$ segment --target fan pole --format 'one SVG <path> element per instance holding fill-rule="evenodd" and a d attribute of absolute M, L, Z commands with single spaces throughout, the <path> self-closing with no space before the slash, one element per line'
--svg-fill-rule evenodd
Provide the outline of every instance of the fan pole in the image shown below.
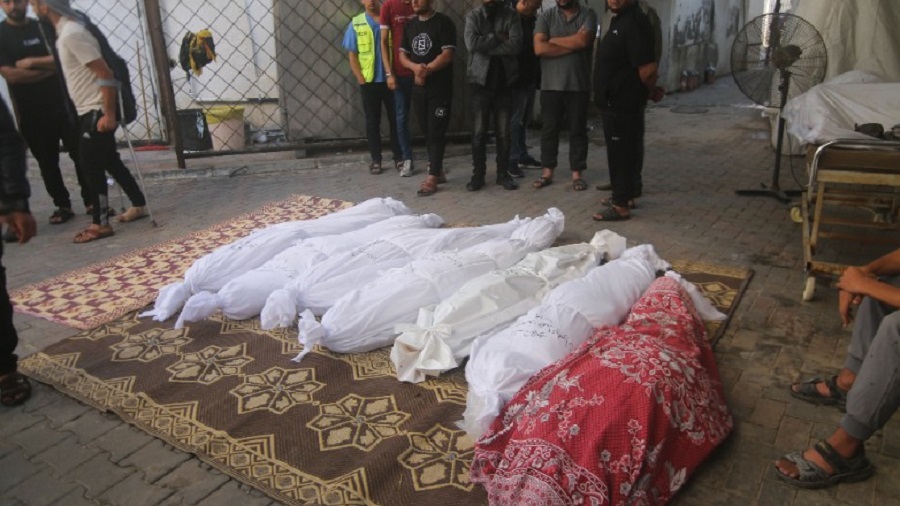
<path fill-rule="evenodd" d="M 735 193 L 742 196 L 766 196 L 774 198 L 779 201 L 786 204 L 791 202 L 790 196 L 800 196 L 801 190 L 782 190 L 779 183 L 780 177 L 780 170 L 785 122 L 782 113 L 787 101 L 790 76 L 790 72 L 784 69 L 780 71 L 781 82 L 778 88 L 781 93 L 780 97 L 779 116 L 777 131 L 777 135 L 775 161 L 771 183 L 767 188 L 765 184 L 761 184 L 762 189 L 736 190 Z"/>

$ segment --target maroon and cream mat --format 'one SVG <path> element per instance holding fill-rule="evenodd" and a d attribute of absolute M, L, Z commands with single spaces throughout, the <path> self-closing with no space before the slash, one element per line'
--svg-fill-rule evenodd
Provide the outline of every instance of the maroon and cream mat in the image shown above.
<path fill-rule="evenodd" d="M 310 219 L 353 205 L 345 201 L 308 196 L 297 195 L 284 200 L 271 203 L 257 210 L 181 238 L 119 256 L 112 259 L 14 290 L 10 295 L 16 311 L 82 330 L 86 330 L 114 320 L 151 302 L 163 286 L 182 279 L 185 272 L 195 261 L 218 247 L 232 242 L 261 227 L 286 221 Z"/>

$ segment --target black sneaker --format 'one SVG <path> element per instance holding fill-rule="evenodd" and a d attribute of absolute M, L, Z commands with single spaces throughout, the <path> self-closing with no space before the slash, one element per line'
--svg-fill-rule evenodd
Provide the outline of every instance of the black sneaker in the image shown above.
<path fill-rule="evenodd" d="M 3 241 L 7 243 L 13 243 L 18 242 L 18 235 L 10 228 L 6 228 L 6 229 L 2 236 Z"/>
<path fill-rule="evenodd" d="M 470 181 L 466 185 L 466 189 L 473 192 L 482 189 L 485 184 L 484 180 L 473 176 Z"/>
<path fill-rule="evenodd" d="M 526 157 L 518 161 L 519 164 L 527 166 L 540 167 L 542 166 L 541 162 L 536 159 L 531 155 L 527 155 Z"/>
<path fill-rule="evenodd" d="M 517 190 L 520 186 L 510 177 L 501 177 L 496 180 L 496 184 L 502 186 L 506 190 Z"/>
<path fill-rule="evenodd" d="M 516 162 L 511 162 L 508 171 L 507 171 L 510 176 L 516 178 L 524 178 L 525 176 L 523 171 Z"/>

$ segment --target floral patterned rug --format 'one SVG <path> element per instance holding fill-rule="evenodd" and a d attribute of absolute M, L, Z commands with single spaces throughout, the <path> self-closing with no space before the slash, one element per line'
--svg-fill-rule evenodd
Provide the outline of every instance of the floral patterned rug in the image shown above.
<path fill-rule="evenodd" d="M 19 288 L 10 294 L 16 311 L 82 330 L 87 330 L 112 321 L 153 301 L 161 287 L 183 278 L 185 272 L 194 261 L 222 245 L 230 243 L 261 227 L 285 221 L 311 219 L 353 205 L 349 202 L 309 196 L 295 195 L 290 198 L 269 204 L 257 210 L 182 238 L 139 250 L 40 282 Z"/>
<path fill-rule="evenodd" d="M 463 370 L 459 369 L 417 385 L 397 382 L 387 348 L 368 353 L 343 355 L 317 348 L 298 364 L 290 361 L 301 349 L 294 329 L 261 331 L 258 319 L 236 322 L 218 316 L 174 330 L 171 323 L 138 320 L 134 312 L 71 337 L 19 362 L 20 371 L 98 409 L 115 412 L 126 421 L 180 449 L 196 454 L 201 460 L 287 504 L 462 506 L 486 503 L 484 490 L 469 480 L 475 443 L 455 426 L 464 411 L 467 389 Z M 730 315 L 750 277 L 750 271 L 680 262 L 675 265 L 721 310 Z M 721 333 L 728 321 L 709 330 Z"/>

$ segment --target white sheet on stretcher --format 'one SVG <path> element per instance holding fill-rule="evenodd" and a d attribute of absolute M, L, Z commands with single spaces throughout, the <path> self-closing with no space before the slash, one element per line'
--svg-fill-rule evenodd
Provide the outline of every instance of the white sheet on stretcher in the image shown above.
<path fill-rule="evenodd" d="M 783 115 L 787 123 L 787 132 L 804 143 L 819 144 L 838 139 L 874 139 L 867 135 L 854 131 L 855 124 L 878 123 L 887 131 L 900 122 L 900 83 L 873 82 L 874 78 L 864 73 L 855 72 L 850 75 L 842 75 L 827 83 L 820 84 L 792 99 L 786 104 Z"/>

